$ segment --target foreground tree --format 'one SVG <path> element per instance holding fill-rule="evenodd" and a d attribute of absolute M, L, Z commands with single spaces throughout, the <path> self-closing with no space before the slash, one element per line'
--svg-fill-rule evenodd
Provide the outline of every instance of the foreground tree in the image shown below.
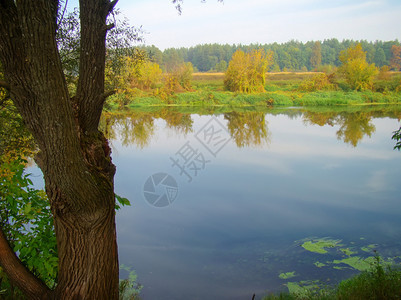
<path fill-rule="evenodd" d="M 79 70 L 79 76 L 76 95 L 70 98 L 56 42 L 57 21 L 59 1 L 51 0 L 24 1 L 0 0 L 0 59 L 3 66 L 5 81 L 0 82 L 3 87 L 7 88 L 14 103 L 32 134 L 40 150 L 36 160 L 44 175 L 46 190 L 54 220 L 59 261 L 58 282 L 56 289 L 52 291 L 41 281 L 28 271 L 11 249 L 0 229 L 0 264 L 13 282 L 31 299 L 118 299 L 118 262 L 115 223 L 115 202 L 113 181 L 115 168 L 111 161 L 109 144 L 98 128 L 103 103 L 110 93 L 104 91 L 104 77 L 106 48 L 105 43 L 106 34 L 114 25 L 106 24 L 106 20 L 118 0 L 80 0 L 81 36 Z"/>

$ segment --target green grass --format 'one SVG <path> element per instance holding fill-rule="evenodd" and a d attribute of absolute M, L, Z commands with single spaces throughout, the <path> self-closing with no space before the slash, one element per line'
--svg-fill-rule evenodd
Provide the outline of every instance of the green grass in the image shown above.
<path fill-rule="evenodd" d="M 120 94 L 107 101 L 106 109 L 111 110 L 125 107 L 152 106 L 230 106 L 234 107 L 249 106 L 327 106 L 350 105 L 385 104 L 397 104 L 401 103 L 401 93 L 390 93 L 386 94 L 376 93 L 370 91 L 362 92 L 326 91 L 320 91 L 307 93 L 276 91 L 254 94 L 244 94 L 220 91 L 210 91 L 203 90 L 191 92 L 178 93 L 169 97 L 168 99 L 162 99 L 156 96 L 136 97 L 129 98 Z"/>
<path fill-rule="evenodd" d="M 263 300 L 276 300 L 280 299 L 293 300 L 301 300 L 305 299 L 318 300 L 328 299 L 326 300 L 355 300 L 381 300 L 401 299 L 401 269 L 392 267 L 388 265 L 384 265 L 381 261 L 380 257 L 376 255 L 369 269 L 349 279 L 343 281 L 336 287 L 324 287 L 320 288 L 318 284 L 314 283 L 300 282 L 302 283 L 288 282 L 287 285 L 289 293 L 272 294 L 264 297 Z"/>
<path fill-rule="evenodd" d="M 379 92 L 367 91 L 361 92 L 353 91 L 346 87 L 342 82 L 336 90 L 330 90 L 311 92 L 301 92 L 299 88 L 302 82 L 316 75 L 316 73 L 268 73 L 264 93 L 250 94 L 233 93 L 225 90 L 224 85 L 224 73 L 194 73 L 192 83 L 192 90 L 185 92 L 179 92 L 169 96 L 165 95 L 161 97 L 154 91 L 140 91 L 132 96 L 126 93 L 121 93 L 114 95 L 107 100 L 106 105 L 107 110 L 113 110 L 146 106 L 192 106 L 196 107 L 215 106 L 243 107 L 252 106 L 265 107 L 272 106 L 330 106 L 380 104 L 401 104 L 401 92 L 392 88 L 384 89 Z"/>

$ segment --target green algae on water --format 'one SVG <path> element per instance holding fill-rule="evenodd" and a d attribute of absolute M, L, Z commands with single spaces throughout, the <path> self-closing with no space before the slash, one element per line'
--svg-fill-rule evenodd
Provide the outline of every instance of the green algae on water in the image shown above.
<path fill-rule="evenodd" d="M 333 248 L 337 246 L 341 246 L 338 244 L 342 241 L 340 240 L 336 240 L 324 238 L 320 239 L 318 239 L 314 241 L 308 241 L 304 242 L 301 246 L 306 250 L 312 252 L 322 254 L 324 254 L 328 252 L 325 248 Z"/>
<path fill-rule="evenodd" d="M 371 253 L 373 250 L 373 249 L 377 247 L 379 245 L 373 244 L 371 244 L 364 247 L 361 247 L 361 250 L 365 252 Z"/>
<path fill-rule="evenodd" d="M 298 275 L 295 275 L 295 271 L 291 272 L 288 272 L 279 274 L 279 278 L 283 279 L 287 279 L 292 278 Z"/>
<path fill-rule="evenodd" d="M 348 248 L 341 248 L 340 251 L 342 251 L 345 255 L 350 256 L 353 254 L 355 254 L 358 252 L 354 251 L 353 251 Z"/>
<path fill-rule="evenodd" d="M 351 267 L 360 271 L 366 271 L 370 269 L 371 268 L 375 258 L 372 256 L 365 259 L 363 259 L 358 256 L 355 256 L 351 257 L 345 258 L 341 260 L 334 260 L 333 263 L 336 264 L 345 264 Z"/>
<path fill-rule="evenodd" d="M 318 261 L 314 263 L 315 266 L 319 268 L 326 266 L 326 264 L 322 263 Z"/>

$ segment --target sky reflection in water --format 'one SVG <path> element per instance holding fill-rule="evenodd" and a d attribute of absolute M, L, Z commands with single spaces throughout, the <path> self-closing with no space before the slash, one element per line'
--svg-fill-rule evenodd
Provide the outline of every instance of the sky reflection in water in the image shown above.
<path fill-rule="evenodd" d="M 285 290 L 285 280 L 277 278 L 281 272 L 297 271 L 298 277 L 294 281 L 305 279 L 336 280 L 355 274 L 354 270 L 335 271 L 331 268 L 316 268 L 312 262 L 328 260 L 324 256 L 307 252 L 301 246 L 299 240 L 310 237 L 330 237 L 343 240 L 344 244 L 358 243 L 379 244 L 378 249 L 384 256 L 399 255 L 401 235 L 400 170 L 401 153 L 392 149 L 395 143 L 390 134 L 400 126 L 395 114 L 367 113 L 301 113 L 295 109 L 284 113 L 240 113 L 216 115 L 217 119 L 232 133 L 232 140 L 214 157 L 195 139 L 195 134 L 211 119 L 210 115 L 159 113 L 155 119 L 149 114 L 136 113 L 130 116 L 107 116 L 102 123 L 111 140 L 117 172 L 115 179 L 116 193 L 129 199 L 133 206 L 123 208 L 117 215 L 120 262 L 133 267 L 137 272 L 139 282 L 144 285 L 143 299 L 251 299 L 253 293 L 260 295 L 267 291 Z M 165 208 L 155 208 L 146 202 L 142 193 L 144 183 L 149 176 L 158 172 L 167 172 L 178 181 L 179 195 L 172 205 Z M 210 161 L 190 182 L 170 160 L 187 141 Z"/>

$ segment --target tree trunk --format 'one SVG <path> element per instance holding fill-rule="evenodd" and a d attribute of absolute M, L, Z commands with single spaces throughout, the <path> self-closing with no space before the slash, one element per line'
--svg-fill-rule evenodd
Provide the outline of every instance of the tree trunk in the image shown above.
<path fill-rule="evenodd" d="M 55 219 L 56 232 L 58 243 L 59 267 L 58 284 L 55 291 L 54 299 L 118 299 L 118 270 L 117 249 L 114 216 L 114 207 L 111 209 L 105 209 L 83 214 L 79 216 L 72 215 L 61 217 L 59 213 Z"/>
<path fill-rule="evenodd" d="M 110 150 L 107 141 L 97 128 L 105 96 L 104 90 L 105 36 L 110 26 L 106 26 L 106 17 L 113 8 L 117 1 L 101 0 L 80 0 L 82 34 L 79 84 L 75 102 L 70 99 L 61 64 L 55 38 L 58 1 L 54 0 L 17 1 L 11 0 L 0 0 L 0 57 L 3 67 L 6 81 L 11 97 L 31 132 L 40 149 L 36 161 L 44 175 L 46 191 L 53 214 L 56 234 L 59 262 L 58 284 L 54 291 L 50 291 L 36 282 L 29 272 L 18 272 L 17 276 L 10 277 L 30 298 L 43 299 L 118 299 L 118 260 L 116 240 L 114 186 L 113 181 L 115 168 L 111 161 Z M 15 260 L 0 259 L 6 271 L 17 267 Z M 0 246 L 4 246 L 5 252 L 0 253 L 10 253 L 4 240 L 4 235 L 0 235 Z M 37 290 L 32 291 L 33 285 Z M 34 291 L 36 296 L 31 296 Z"/>

